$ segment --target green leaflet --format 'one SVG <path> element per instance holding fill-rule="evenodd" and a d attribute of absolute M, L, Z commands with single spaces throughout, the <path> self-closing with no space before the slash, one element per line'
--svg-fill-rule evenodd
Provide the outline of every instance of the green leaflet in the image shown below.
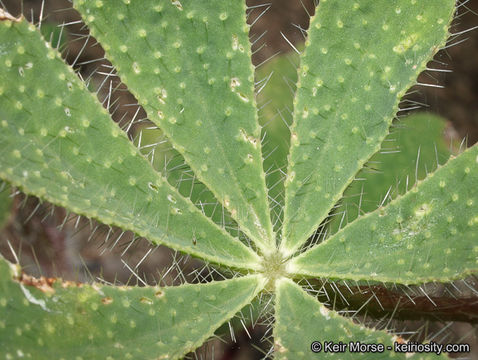
<path fill-rule="evenodd" d="M 288 264 L 288 268 L 291 273 L 320 277 L 361 280 L 371 280 L 409 284 L 415 284 L 431 281 L 449 281 L 478 271 L 478 242 L 476 237 L 478 226 L 478 146 L 473 146 L 428 177 L 403 196 L 396 199 L 388 205 L 358 219 L 321 244 L 297 257 Z"/>
<path fill-rule="evenodd" d="M 161 243 L 214 262 L 236 267 L 256 268 L 259 257 L 254 252 L 215 225 L 198 210 L 190 201 L 184 198 L 160 176 L 140 154 L 101 106 L 93 94 L 89 94 L 74 72 L 65 65 L 56 51 L 48 48 L 35 28 L 25 22 L 0 21 L 0 62 L 2 69 L 0 77 L 0 176 L 26 192 L 48 200 L 83 215 L 97 219 L 106 224 L 119 226 L 126 230 L 131 230 L 155 243 Z"/>
<path fill-rule="evenodd" d="M 399 99 L 414 82 L 430 58 L 446 40 L 448 24 L 453 15 L 455 0 L 419 1 L 395 1 L 392 6 L 388 0 L 328 1 L 321 1 L 315 17 L 311 22 L 306 49 L 301 59 L 298 87 L 295 100 L 294 123 L 291 132 L 291 145 L 288 168 L 288 178 L 285 183 L 286 193 L 284 220 L 281 249 L 288 256 L 303 244 L 325 218 L 355 175 L 374 152 L 378 151 L 398 108 Z"/>
<path fill-rule="evenodd" d="M 328 309 L 302 290 L 299 286 L 287 279 L 283 279 L 277 283 L 277 293 L 275 309 L 276 319 L 276 325 L 274 330 L 276 359 L 311 359 L 315 358 L 346 359 L 368 358 L 379 359 L 433 359 L 438 358 L 431 354 L 396 353 L 386 349 L 387 346 L 392 346 L 397 339 L 382 331 L 377 331 L 360 326 Z M 324 353 L 324 346 L 321 352 L 314 354 L 311 349 L 311 344 L 315 341 L 325 342 L 332 341 L 336 343 L 341 342 L 347 344 L 359 341 L 363 343 L 383 344 L 385 348 L 384 353 L 367 353 L 363 354 L 347 351 L 343 353 Z"/>
<path fill-rule="evenodd" d="M 264 285 L 263 277 L 257 275 L 203 284 L 188 284 L 175 287 L 125 287 L 78 284 L 56 280 L 51 288 L 45 279 L 36 282 L 38 287 L 28 285 L 32 278 L 24 277 L 22 283 L 18 283 L 21 273 L 19 267 L 0 259 L 0 345 L 3 355 L 40 359 L 62 358 L 71 359 L 103 359 L 177 359 L 201 345 L 223 323 L 231 318 L 254 298 Z"/>
<path fill-rule="evenodd" d="M 341 207 L 336 210 L 331 226 L 333 234 L 342 222 L 342 227 L 351 222 L 360 214 L 367 213 L 377 209 L 387 194 L 391 199 L 407 191 L 407 185 L 410 189 L 416 181 L 425 178 L 427 174 L 435 170 L 438 164 L 444 164 L 451 154 L 444 138 L 445 121 L 439 117 L 430 113 L 416 113 L 397 121 L 392 131 L 382 143 L 381 152 L 374 155 L 368 162 L 369 169 L 362 170 L 354 177 L 361 180 L 352 182 L 344 193 L 344 197 L 341 203 Z"/>
<path fill-rule="evenodd" d="M 74 5 L 82 14 L 93 35 L 101 42 L 109 59 L 121 75 L 122 79 L 146 110 L 149 118 L 161 128 L 178 151 L 182 154 L 197 176 L 229 211 L 244 231 L 265 254 L 273 251 L 275 240 L 270 219 L 260 145 L 260 130 L 255 109 L 253 68 L 250 59 L 250 48 L 245 17 L 245 3 L 241 1 L 210 0 L 206 1 L 188 0 L 175 1 L 165 0 L 132 1 L 116 2 L 77 0 Z"/>
<path fill-rule="evenodd" d="M 260 91 L 257 95 L 259 121 L 263 129 L 262 151 L 264 156 L 264 168 L 267 173 L 266 182 L 269 193 L 271 212 L 271 218 L 276 232 L 280 232 L 283 220 L 284 196 L 284 174 L 287 168 L 287 159 L 290 143 L 290 132 L 288 126 L 292 121 L 291 112 L 293 108 L 293 85 L 297 80 L 297 70 L 294 63 L 298 63 L 298 55 L 294 53 L 289 53 L 273 59 L 256 69 L 256 82 Z"/>

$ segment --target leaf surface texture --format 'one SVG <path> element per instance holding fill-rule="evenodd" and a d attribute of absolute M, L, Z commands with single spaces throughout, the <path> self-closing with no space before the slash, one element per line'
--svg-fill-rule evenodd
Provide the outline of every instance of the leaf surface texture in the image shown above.
<path fill-rule="evenodd" d="M 254 267 L 259 258 L 255 253 L 204 216 L 189 200 L 184 198 L 160 176 L 140 154 L 117 125 L 112 122 L 108 114 L 70 68 L 66 66 L 55 50 L 48 48 L 35 28 L 23 21 L 18 23 L 0 21 L 0 37 L 3 50 L 0 54 L 0 61 L 5 65 L 0 75 L 1 96 L 0 101 L 0 176 L 26 192 L 67 208 L 79 214 L 94 218 L 108 225 L 115 225 L 148 238 L 151 242 L 164 244 L 211 261 L 238 267 Z"/>
<path fill-rule="evenodd" d="M 45 279 L 34 279 L 24 275 L 18 267 L 0 258 L 0 343 L 3 355 L 17 356 L 22 353 L 26 358 L 45 359 L 63 357 L 68 359 L 80 355 L 85 358 L 158 359 L 177 359 L 194 350 L 213 334 L 216 329 L 250 302 L 263 287 L 263 279 L 256 275 L 205 284 L 188 284 L 172 287 L 131 287 L 107 286 L 99 284 L 79 284 L 57 280 L 51 284 Z"/>
<path fill-rule="evenodd" d="M 369 280 L 407 284 L 414 284 L 432 281 L 449 281 L 478 271 L 478 246 L 476 238 L 478 223 L 478 146 L 473 146 L 443 166 L 404 195 L 396 199 L 386 206 L 359 218 L 322 243 L 294 259 L 289 265 L 292 272 L 316 277 L 328 277 L 344 279 Z"/>
<path fill-rule="evenodd" d="M 276 358 L 281 360 L 292 359 L 310 359 L 316 357 L 328 359 L 354 359 L 361 357 L 376 359 L 439 359 L 434 354 L 402 353 L 387 350 L 386 346 L 393 346 L 393 341 L 399 341 L 397 337 L 393 337 L 385 332 L 367 328 L 356 324 L 335 312 L 328 309 L 322 304 L 302 290 L 297 284 L 287 279 L 282 279 L 277 284 L 277 295 L 275 307 L 276 317 L 276 326 L 274 332 Z M 382 344 L 386 347 L 382 353 L 376 353 L 368 352 L 363 354 L 356 352 L 350 352 L 350 345 L 346 352 L 340 353 L 325 352 L 326 348 L 324 342 L 331 342 L 347 344 L 359 341 L 366 344 Z M 315 341 L 322 342 L 322 350 L 318 353 L 314 354 L 311 349 L 311 344 Z M 447 356 L 440 357 L 446 360 Z"/>
<path fill-rule="evenodd" d="M 105 49 L 106 54 L 121 75 L 121 79 L 147 111 L 148 117 L 162 129 L 177 150 L 182 154 L 197 176 L 229 211 L 244 231 L 264 253 L 270 252 L 275 243 L 269 211 L 261 151 L 260 130 L 255 109 L 253 68 L 250 59 L 249 30 L 245 20 L 245 4 L 241 1 L 226 2 L 221 0 L 197 1 L 149 1 L 114 2 L 76 1 L 75 5 L 82 14 L 93 35 L 99 40 Z"/>
<path fill-rule="evenodd" d="M 285 183 L 285 206 L 281 248 L 285 254 L 291 254 L 301 246 L 327 216 L 353 178 L 373 153 L 378 151 L 398 108 L 399 100 L 414 82 L 430 58 L 445 41 L 448 35 L 447 28 L 454 11 L 454 1 L 440 0 L 431 2 L 409 1 L 397 1 L 392 4 L 387 0 L 340 1 L 328 0 L 320 2 L 316 15 L 311 21 L 306 49 L 302 55 L 294 111 L 294 121 L 291 131 L 291 144 L 288 167 L 288 177 Z"/>

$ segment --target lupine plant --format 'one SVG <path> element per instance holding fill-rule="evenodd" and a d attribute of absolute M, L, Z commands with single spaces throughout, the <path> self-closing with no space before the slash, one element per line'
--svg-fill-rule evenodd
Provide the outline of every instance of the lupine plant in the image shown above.
<path fill-rule="evenodd" d="M 455 0 L 321 0 L 310 25 L 299 68 L 286 176 L 276 225 L 271 220 L 269 201 L 254 90 L 254 75 L 243 1 L 206 0 L 77 0 L 73 3 L 125 83 L 146 111 L 149 119 L 158 126 L 185 160 L 199 181 L 206 186 L 241 230 L 235 235 L 208 218 L 199 205 L 168 182 L 137 149 L 72 69 L 66 66 L 59 53 L 44 41 L 36 26 L 2 11 L 0 21 L 0 177 L 21 190 L 76 213 L 127 230 L 230 271 L 228 280 L 168 287 L 86 284 L 31 278 L 16 264 L 0 261 L 0 349 L 7 359 L 18 357 L 41 359 L 174 359 L 184 356 L 204 343 L 223 324 L 262 293 L 271 294 L 274 306 L 274 356 L 279 359 L 316 358 L 310 347 L 313 340 L 392 344 L 397 339 L 387 332 L 362 326 L 330 309 L 302 289 L 297 281 L 306 278 L 408 285 L 456 280 L 478 271 L 478 146 L 471 147 L 417 183 L 405 194 L 354 220 L 316 245 L 308 240 L 331 212 L 360 169 L 378 151 L 399 108 L 400 100 L 438 49 L 444 45 L 455 9 Z M 386 351 L 379 356 L 429 358 L 429 354 L 408 354 Z"/>

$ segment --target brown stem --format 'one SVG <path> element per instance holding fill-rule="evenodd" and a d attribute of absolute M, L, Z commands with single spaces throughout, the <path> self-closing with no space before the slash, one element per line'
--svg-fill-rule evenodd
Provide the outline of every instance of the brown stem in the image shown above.
<path fill-rule="evenodd" d="M 416 295 L 406 294 L 398 289 L 390 289 L 380 285 L 364 286 L 356 286 L 352 287 L 336 284 L 332 285 L 328 283 L 323 286 L 323 290 L 329 294 L 329 299 L 323 294 L 319 295 L 319 300 L 324 302 L 337 311 L 346 310 L 358 311 L 359 314 L 365 314 L 377 318 L 381 318 L 393 314 L 394 319 L 407 320 L 411 320 L 426 319 L 436 321 L 461 321 L 471 323 L 478 323 L 478 297 L 473 297 L 455 298 L 451 296 L 438 296 Z"/>

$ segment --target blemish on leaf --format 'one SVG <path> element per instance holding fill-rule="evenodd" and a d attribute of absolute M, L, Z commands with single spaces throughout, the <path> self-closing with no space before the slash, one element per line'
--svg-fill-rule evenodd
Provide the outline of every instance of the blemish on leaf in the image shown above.
<path fill-rule="evenodd" d="M 108 305 L 112 303 L 113 302 L 113 298 L 109 297 L 104 297 L 106 298 L 102 298 L 101 301 L 104 305 Z"/>
<path fill-rule="evenodd" d="M 179 11 L 183 11 L 183 7 L 180 1 L 178 0 L 171 0 L 171 4 L 175 6 Z"/>
<path fill-rule="evenodd" d="M 19 278 L 15 279 L 17 281 L 24 285 L 28 286 L 32 286 L 45 293 L 53 294 L 56 291 L 53 289 L 53 285 L 56 280 L 56 278 L 48 278 L 41 276 L 40 278 L 36 278 L 27 274 L 22 272 Z"/>
<path fill-rule="evenodd" d="M 153 304 L 153 300 L 147 297 L 141 297 L 140 300 L 140 302 L 144 304 L 151 305 Z"/>

